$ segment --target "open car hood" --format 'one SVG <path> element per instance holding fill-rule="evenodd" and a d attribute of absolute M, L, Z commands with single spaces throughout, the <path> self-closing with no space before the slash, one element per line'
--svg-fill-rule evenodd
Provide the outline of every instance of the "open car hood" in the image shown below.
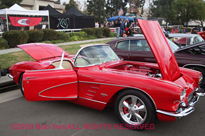
<path fill-rule="evenodd" d="M 62 55 L 62 52 L 65 52 L 65 56 L 68 56 L 69 54 L 59 47 L 52 44 L 38 43 L 30 43 L 32 44 L 27 44 L 19 45 L 17 46 L 26 52 L 35 60 L 41 60 L 50 58 L 59 57 Z"/>
<path fill-rule="evenodd" d="M 162 75 L 165 80 L 173 81 L 177 79 L 181 76 L 180 70 L 178 64 L 172 51 L 160 26 L 158 22 L 157 21 L 153 21 L 143 20 L 138 19 L 138 23 L 149 45 L 153 53 L 158 64 Z"/>
<path fill-rule="evenodd" d="M 193 48 L 203 45 L 205 45 L 205 41 L 202 41 L 204 42 L 200 42 L 195 44 L 190 45 L 180 48 L 177 50 L 175 51 L 178 52 L 183 51 Z"/>

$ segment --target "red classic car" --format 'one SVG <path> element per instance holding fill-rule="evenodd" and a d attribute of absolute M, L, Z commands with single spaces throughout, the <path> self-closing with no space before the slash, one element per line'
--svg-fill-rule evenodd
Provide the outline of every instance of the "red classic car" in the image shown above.
<path fill-rule="evenodd" d="M 157 21 L 138 20 L 140 26 L 157 61 L 157 64 L 151 63 L 124 61 L 121 61 L 109 45 L 98 45 L 88 46 L 80 49 L 75 57 L 70 55 L 57 46 L 46 44 L 35 44 L 21 45 L 19 46 L 36 60 L 36 62 L 22 62 L 14 65 L 10 68 L 11 76 L 9 77 L 13 77 L 15 82 L 20 84 L 22 92 L 28 101 L 42 101 L 63 100 L 67 100 L 73 103 L 99 110 L 103 110 L 107 106 L 112 106 L 113 104 L 117 116 L 126 127 L 139 130 L 144 128 L 144 124 L 153 123 L 156 117 L 162 121 L 173 121 L 184 116 L 186 116 L 194 111 L 194 104 L 198 101 L 200 96 L 204 96 L 204 92 L 199 86 L 201 73 L 196 71 L 179 67 L 163 33 Z M 140 125 L 142 127 L 136 127 Z"/>

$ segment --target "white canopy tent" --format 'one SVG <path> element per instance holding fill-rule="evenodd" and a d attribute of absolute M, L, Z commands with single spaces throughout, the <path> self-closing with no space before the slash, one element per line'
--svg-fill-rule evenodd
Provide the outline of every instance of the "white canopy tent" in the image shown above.
<path fill-rule="evenodd" d="M 41 11 L 35 10 L 28 10 L 23 8 L 17 4 L 15 4 L 9 8 L 3 9 L 0 10 L 0 16 L 3 15 L 5 15 L 7 22 L 7 30 L 9 30 L 8 25 L 8 15 L 21 15 L 36 16 L 48 16 L 48 26 L 50 29 L 49 12 L 48 10 Z"/>

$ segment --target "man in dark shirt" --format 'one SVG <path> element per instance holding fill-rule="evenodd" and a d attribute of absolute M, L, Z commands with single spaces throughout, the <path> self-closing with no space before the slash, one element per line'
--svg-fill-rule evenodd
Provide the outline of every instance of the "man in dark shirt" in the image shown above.
<path fill-rule="evenodd" d="M 117 38 L 119 38 L 120 30 L 121 22 L 121 18 L 119 16 L 118 19 L 115 21 L 114 26 L 116 29 L 117 34 Z"/>

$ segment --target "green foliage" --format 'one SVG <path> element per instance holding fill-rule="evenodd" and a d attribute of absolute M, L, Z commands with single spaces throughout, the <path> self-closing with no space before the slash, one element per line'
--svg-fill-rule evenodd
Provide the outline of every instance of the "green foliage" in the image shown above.
<path fill-rule="evenodd" d="M 80 38 L 85 39 L 89 36 L 88 35 L 86 32 L 82 31 L 80 32 L 69 33 L 70 35 L 70 37 L 75 36 L 82 37 Z"/>
<path fill-rule="evenodd" d="M 28 33 L 29 37 L 28 41 L 29 43 L 36 42 L 41 42 L 43 39 L 44 34 L 42 30 L 28 30 L 30 31 L 25 31 Z"/>
<path fill-rule="evenodd" d="M 93 28 L 95 31 L 95 36 L 98 38 L 102 38 L 103 36 L 103 29 L 101 28 Z"/>
<path fill-rule="evenodd" d="M 117 35 L 117 33 L 111 32 L 110 35 L 110 37 L 116 37 Z"/>
<path fill-rule="evenodd" d="M 99 19 L 99 0 L 87 0 L 87 4 L 88 2 L 87 7 L 87 8 L 89 15 L 94 15 L 95 16 L 95 20 L 98 21 Z M 105 0 L 101 0 L 101 22 L 102 24 L 105 19 L 106 21 L 105 10 L 105 3 L 106 5 Z"/>
<path fill-rule="evenodd" d="M 75 35 L 71 37 L 70 37 L 69 41 L 77 41 L 81 40 L 81 37 L 80 37 L 76 35 Z"/>
<path fill-rule="evenodd" d="M 63 40 L 54 40 L 50 41 L 52 44 L 62 43 L 66 42 Z"/>
<path fill-rule="evenodd" d="M 114 16 L 117 16 L 120 9 L 121 8 L 122 8 L 124 13 L 128 12 L 127 11 L 127 7 L 126 7 L 128 3 L 128 2 L 132 2 L 133 4 L 133 0 L 132 1 L 130 0 L 123 0 L 125 1 L 119 0 L 108 0 L 106 2 L 106 7 L 105 5 L 106 9 L 106 10 L 105 12 L 107 13 L 105 13 L 107 18 Z"/>
<path fill-rule="evenodd" d="M 43 41 L 51 41 L 56 39 L 57 37 L 57 32 L 55 30 L 49 29 L 43 29 L 44 34 L 43 39 Z"/>
<path fill-rule="evenodd" d="M 7 40 L 4 39 L 0 37 L 0 49 L 5 49 L 9 48 L 9 46 Z"/>
<path fill-rule="evenodd" d="M 14 30 L 10 30 L 12 31 L 8 31 L 3 33 L 3 38 L 7 40 L 10 48 L 15 47 L 17 46 L 15 45 L 24 44 L 28 42 L 28 40 L 29 37 L 26 31 Z"/>
<path fill-rule="evenodd" d="M 200 20 L 202 23 L 202 20 L 205 20 L 205 13 L 204 15 L 205 9 L 205 2 L 202 0 L 169 0 L 168 20 L 168 22 L 171 24 L 180 24 L 184 25 L 185 22 L 192 20 Z M 167 5 L 167 1 L 163 0 L 155 0 L 154 2 L 153 0 L 153 5 L 151 5 L 151 16 L 154 17 L 166 17 Z M 187 19 L 188 16 L 188 21 Z"/>
<path fill-rule="evenodd" d="M 70 9 L 72 7 L 76 7 L 74 8 L 78 9 L 78 6 L 76 2 L 74 1 L 76 0 L 70 0 L 68 4 L 66 4 L 65 9 L 66 11 Z"/>
<path fill-rule="evenodd" d="M 58 40 L 69 41 L 69 39 L 70 35 L 68 33 L 62 32 L 57 32 L 56 40 Z"/>
<path fill-rule="evenodd" d="M 81 30 L 85 32 L 86 34 L 87 32 L 87 35 L 95 36 L 95 29 L 91 28 L 84 28 Z"/>
<path fill-rule="evenodd" d="M 103 31 L 103 36 L 108 37 L 110 37 L 110 34 L 111 30 L 109 28 L 105 27 L 101 28 Z"/>

